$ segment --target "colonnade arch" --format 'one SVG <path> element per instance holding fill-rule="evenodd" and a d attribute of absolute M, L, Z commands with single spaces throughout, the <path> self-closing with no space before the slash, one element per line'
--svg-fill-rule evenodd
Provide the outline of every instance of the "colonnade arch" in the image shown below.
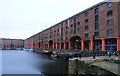
<path fill-rule="evenodd" d="M 51 41 L 50 39 L 49 44 L 49 48 L 53 48 L 53 44 L 54 44 L 52 39 Z"/>
<path fill-rule="evenodd" d="M 70 43 L 71 49 L 81 49 L 81 38 L 78 36 L 74 36 L 70 38 Z"/>

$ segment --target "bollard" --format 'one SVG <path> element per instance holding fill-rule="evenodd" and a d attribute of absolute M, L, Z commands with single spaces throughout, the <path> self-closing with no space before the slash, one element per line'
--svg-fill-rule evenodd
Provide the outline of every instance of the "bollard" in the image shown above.
<path fill-rule="evenodd" d="M 95 59 L 95 55 L 93 55 L 93 59 Z"/>
<path fill-rule="evenodd" d="M 111 54 L 109 54 L 109 57 L 111 57 Z"/>
<path fill-rule="evenodd" d="M 79 55 L 79 58 L 81 58 L 81 52 Z"/>

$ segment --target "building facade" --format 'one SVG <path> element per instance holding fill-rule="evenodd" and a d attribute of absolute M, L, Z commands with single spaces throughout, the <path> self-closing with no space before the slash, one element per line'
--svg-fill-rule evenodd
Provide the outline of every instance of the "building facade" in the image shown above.
<path fill-rule="evenodd" d="M 48 48 L 57 49 L 72 49 L 89 50 L 103 50 L 101 51 L 110 50 L 115 50 L 120 51 L 120 2 L 101 2 L 85 10 L 70 17 L 40 32 L 26 39 L 25 40 L 25 48 L 39 48 L 50 49 Z"/>
<path fill-rule="evenodd" d="M 20 39 L 13 39 L 1 38 L 0 40 L 1 40 L 0 44 L 0 48 L 3 50 L 14 50 L 18 48 L 24 48 L 24 40 Z"/>

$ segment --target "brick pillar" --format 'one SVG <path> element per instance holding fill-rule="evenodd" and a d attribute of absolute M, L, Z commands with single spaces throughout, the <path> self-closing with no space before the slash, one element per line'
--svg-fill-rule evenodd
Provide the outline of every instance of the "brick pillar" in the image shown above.
<path fill-rule="evenodd" d="M 47 48 L 49 48 L 49 45 L 47 43 Z"/>
<path fill-rule="evenodd" d="M 102 51 L 105 51 L 105 39 L 102 39 Z"/>
<path fill-rule="evenodd" d="M 60 43 L 58 43 L 59 45 L 58 46 L 60 50 Z"/>
<path fill-rule="evenodd" d="M 39 43 L 37 43 L 37 48 L 39 48 Z"/>
<path fill-rule="evenodd" d="M 84 49 L 84 40 L 81 40 L 81 45 L 83 51 Z"/>
<path fill-rule="evenodd" d="M 29 48 L 29 44 L 27 44 L 27 48 Z"/>
<path fill-rule="evenodd" d="M 47 42 L 46 44 L 46 48 L 48 48 Z"/>
<path fill-rule="evenodd" d="M 36 48 L 36 42 L 34 45 L 34 48 Z"/>
<path fill-rule="evenodd" d="M 117 51 L 120 51 L 120 38 L 117 38 Z"/>
<path fill-rule="evenodd" d="M 37 43 L 35 43 L 35 48 L 37 48 Z"/>
<path fill-rule="evenodd" d="M 38 48 L 38 44 L 36 42 L 36 48 Z"/>
<path fill-rule="evenodd" d="M 33 48 L 33 44 L 31 44 L 31 48 Z"/>
<path fill-rule="evenodd" d="M 36 44 L 34 42 L 34 48 L 36 48 Z"/>
<path fill-rule="evenodd" d="M 32 44 L 33 48 L 35 48 L 35 44 L 33 45 L 32 43 L 29 48 L 30 48 Z"/>
<path fill-rule="evenodd" d="M 47 48 L 47 44 L 45 44 L 45 48 Z"/>
<path fill-rule="evenodd" d="M 44 44 L 44 48 L 46 48 L 46 44 Z"/>
<path fill-rule="evenodd" d="M 31 45 L 31 48 L 35 48 L 35 43 L 33 47 L 33 45 Z"/>
<path fill-rule="evenodd" d="M 64 42 L 64 49 L 66 49 L 66 42 Z"/>
<path fill-rule="evenodd" d="M 43 42 L 42 47 L 43 49 L 45 45 L 45 44 Z"/>
<path fill-rule="evenodd" d="M 94 46 L 93 40 L 90 40 L 90 50 L 92 51 L 93 50 L 93 46 Z"/>
<path fill-rule="evenodd" d="M 61 43 L 59 43 L 59 49 L 61 49 Z"/>
<path fill-rule="evenodd" d="M 71 47 L 70 45 L 71 45 L 69 40 L 68 45 L 68 49 L 72 48 Z"/>
<path fill-rule="evenodd" d="M 31 48 L 31 45 L 33 44 L 29 44 L 29 48 Z"/>
<path fill-rule="evenodd" d="M 43 42 L 41 45 L 41 48 L 43 48 Z"/>
<path fill-rule="evenodd" d="M 29 48 L 31 48 L 31 44 L 29 44 Z"/>
<path fill-rule="evenodd" d="M 36 44 L 35 42 L 35 49 L 37 45 Z"/>
<path fill-rule="evenodd" d="M 53 42 L 52 47 L 54 50 L 54 44 Z"/>
<path fill-rule="evenodd" d="M 47 48 L 49 48 L 49 44 L 47 44 Z"/>
<path fill-rule="evenodd" d="M 58 49 L 58 43 L 56 43 L 56 49 Z"/>

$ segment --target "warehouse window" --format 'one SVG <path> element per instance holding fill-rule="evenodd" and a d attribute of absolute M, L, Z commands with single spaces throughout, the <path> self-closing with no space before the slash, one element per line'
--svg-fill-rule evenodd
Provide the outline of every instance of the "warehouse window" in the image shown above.
<path fill-rule="evenodd" d="M 113 13 L 113 11 L 108 11 L 107 14 L 107 16 L 111 16 Z"/>
<path fill-rule="evenodd" d="M 108 29 L 110 30 L 107 30 L 107 35 L 112 35 L 113 34 L 113 30 L 112 29 Z"/>
<path fill-rule="evenodd" d="M 73 19 L 69 20 L 72 22 L 73 22 Z"/>
<path fill-rule="evenodd" d="M 111 20 L 107 20 L 107 25 L 110 26 L 112 25 L 112 20 L 110 19 Z"/>
<path fill-rule="evenodd" d="M 77 30 L 79 33 L 80 29 L 80 28 L 78 28 Z"/>
<path fill-rule="evenodd" d="M 84 15 L 86 18 L 88 16 L 88 12 L 85 12 Z"/>
<path fill-rule="evenodd" d="M 85 38 L 88 38 L 89 37 L 88 33 L 85 33 Z"/>
<path fill-rule="evenodd" d="M 80 20 L 80 16 L 78 16 L 77 19 Z"/>
<path fill-rule="evenodd" d="M 66 36 L 68 34 L 67 30 L 66 32 Z"/>
<path fill-rule="evenodd" d="M 95 36 L 99 36 L 99 32 L 95 32 Z"/>
<path fill-rule="evenodd" d="M 80 22 L 76 23 L 79 25 L 80 25 Z"/>
<path fill-rule="evenodd" d="M 97 7 L 95 10 L 95 14 L 98 15 L 99 13 L 99 11 Z"/>
<path fill-rule="evenodd" d="M 76 28 L 74 28 L 74 34 L 76 34 Z"/>
<path fill-rule="evenodd" d="M 66 26 L 66 30 L 68 27 L 69 26 Z"/>
<path fill-rule="evenodd" d="M 63 38 L 60 39 L 63 40 Z"/>
<path fill-rule="evenodd" d="M 96 23 L 99 19 L 99 16 L 97 14 L 95 17 L 95 21 Z"/>
<path fill-rule="evenodd" d="M 76 23 L 76 17 L 74 17 L 74 23 Z"/>
<path fill-rule="evenodd" d="M 85 30 L 88 30 L 90 28 L 87 26 L 85 26 Z"/>
<path fill-rule="evenodd" d="M 59 32 L 59 28 L 57 31 Z"/>
<path fill-rule="evenodd" d="M 95 30 L 98 30 L 99 28 L 99 24 L 97 23 L 95 23 Z"/>
<path fill-rule="evenodd" d="M 74 23 L 74 29 L 76 27 L 76 23 Z"/>
<path fill-rule="evenodd" d="M 107 7 L 112 7 L 112 2 L 108 2 L 107 5 Z"/>
<path fill-rule="evenodd" d="M 68 37 L 64 38 L 67 40 L 68 40 Z"/>
<path fill-rule="evenodd" d="M 71 30 L 71 35 L 73 31 L 74 30 Z"/>
<path fill-rule="evenodd" d="M 86 23 L 90 20 L 87 19 L 85 19 L 85 23 Z"/>
<path fill-rule="evenodd" d="M 67 20 L 65 23 L 67 24 Z"/>

